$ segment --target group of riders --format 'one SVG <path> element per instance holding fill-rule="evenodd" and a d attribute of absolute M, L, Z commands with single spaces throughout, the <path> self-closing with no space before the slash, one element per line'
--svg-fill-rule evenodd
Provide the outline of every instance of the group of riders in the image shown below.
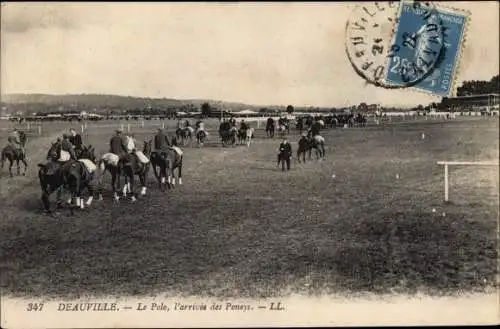
<path fill-rule="evenodd" d="M 126 178 L 131 177 L 133 187 L 133 175 L 139 175 L 145 193 L 146 176 L 150 161 L 153 166 L 163 159 L 163 163 L 173 160 L 159 170 L 164 170 L 166 166 L 168 170 L 179 169 L 179 183 L 181 185 L 182 151 L 179 147 L 177 134 L 170 138 L 164 130 L 160 127 L 152 139 L 144 142 L 144 147 L 141 151 L 138 147 L 134 134 L 124 133 L 122 129 L 117 129 L 109 141 L 109 152 L 105 154 L 97 161 L 91 145 L 85 145 L 82 137 L 75 129 L 71 128 L 54 142 L 53 142 L 47 154 L 47 163 L 39 165 L 40 169 L 39 176 L 43 192 L 42 199 L 45 208 L 49 209 L 48 198 L 56 186 L 63 186 L 65 181 L 56 177 L 69 177 L 75 173 L 70 173 L 76 167 L 80 169 L 82 183 L 77 184 L 77 200 L 80 200 L 80 191 L 87 186 L 90 192 L 89 182 L 93 180 L 98 167 L 102 169 L 109 170 L 110 159 L 114 159 L 111 164 L 116 170 L 114 174 L 111 170 L 113 190 L 116 199 L 115 177 L 119 177 L 121 172 Z M 312 150 L 316 150 L 318 158 L 325 157 L 324 140 L 320 133 L 322 126 L 321 121 L 315 121 L 307 132 L 303 132 L 298 142 L 297 159 L 300 163 L 300 155 L 304 162 L 308 150 L 310 159 Z M 243 119 L 239 124 L 238 130 L 235 118 L 221 120 L 219 131 L 222 139 L 243 134 L 253 133 L 253 128 Z M 14 129 L 8 139 L 8 146 L 4 149 L 9 149 L 13 152 L 17 152 L 24 160 L 25 152 L 26 134 L 18 129 Z M 290 164 L 292 156 L 292 147 L 288 141 L 286 134 L 284 134 L 278 150 L 278 166 L 282 162 L 282 170 L 290 170 Z M 201 120 L 196 123 L 196 135 L 202 134 L 207 137 L 204 124 Z M 278 121 L 278 125 L 287 132 L 289 124 L 288 120 L 283 118 Z M 184 124 L 180 121 L 177 128 L 183 130 L 192 127 L 187 119 Z M 274 125 L 274 121 L 271 117 L 267 125 L 266 130 Z M 165 183 L 164 178 L 166 174 L 160 174 L 162 181 L 160 185 Z M 171 170 L 166 176 L 170 185 Z M 123 168 L 133 168 L 125 174 Z M 2 151 L 2 165 L 4 153 Z M 180 164 L 174 164 L 180 160 Z"/>
<path fill-rule="evenodd" d="M 183 122 L 180 118 L 177 123 L 176 135 L 177 139 L 180 139 L 185 146 L 185 142 L 193 137 L 194 134 L 199 144 L 203 144 L 204 140 L 208 137 L 208 133 L 205 128 L 203 120 L 198 120 L 195 124 L 195 128 L 191 127 L 191 122 L 187 119 Z"/>

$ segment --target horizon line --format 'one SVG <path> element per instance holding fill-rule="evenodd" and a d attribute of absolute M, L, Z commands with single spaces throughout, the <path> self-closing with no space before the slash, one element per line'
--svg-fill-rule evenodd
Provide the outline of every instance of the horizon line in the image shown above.
<path fill-rule="evenodd" d="M 20 95 L 34 95 L 57 96 L 88 96 L 92 95 L 99 96 L 111 96 L 143 99 L 158 100 L 169 100 L 183 102 L 203 101 L 217 103 L 234 103 L 236 104 L 254 107 L 283 107 L 285 108 L 289 105 L 291 105 L 296 108 L 345 108 L 353 106 L 357 106 L 362 103 L 369 105 L 374 105 L 389 107 L 415 107 L 419 105 L 428 105 L 436 102 L 429 102 L 429 104 L 422 104 L 422 103 L 414 105 L 404 104 L 390 104 L 374 103 L 370 104 L 365 102 L 359 102 L 355 104 L 347 105 L 330 105 L 326 106 L 318 105 L 306 105 L 283 104 L 265 104 L 247 103 L 242 101 L 228 100 L 220 100 L 209 98 L 175 98 L 163 96 L 162 97 L 140 96 L 110 93 L 98 93 L 94 92 L 88 93 L 58 93 L 30 92 L 9 92 L 9 93 L 0 93 L 0 101 L 4 102 L 3 97 L 5 96 Z"/>

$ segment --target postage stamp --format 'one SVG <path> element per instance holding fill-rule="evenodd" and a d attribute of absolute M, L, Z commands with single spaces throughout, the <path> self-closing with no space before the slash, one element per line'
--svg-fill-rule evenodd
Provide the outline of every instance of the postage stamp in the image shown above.
<path fill-rule="evenodd" d="M 364 5 L 358 6 L 351 15 L 346 28 L 346 49 L 349 60 L 357 73 L 371 83 L 387 88 L 401 88 L 408 87 L 420 81 L 429 75 L 437 61 L 443 45 L 443 31 L 440 17 L 436 7 L 431 3 L 412 2 L 408 3 L 389 2 L 384 5 L 375 2 L 372 6 Z M 392 79 L 387 79 L 394 56 L 399 63 L 393 72 L 397 77 L 391 76 Z M 404 53 L 404 63 L 401 64 L 400 52 Z"/>
<path fill-rule="evenodd" d="M 393 47 L 394 53 L 389 55 L 388 69 L 385 74 L 387 83 L 399 86 L 410 86 L 420 90 L 443 96 L 450 95 L 453 91 L 453 82 L 459 66 L 461 50 L 464 44 L 466 27 L 468 23 L 468 16 L 466 12 L 440 7 L 435 7 L 438 16 L 434 18 L 434 22 L 423 26 L 419 22 L 426 10 L 423 5 L 417 7 L 410 3 L 402 3 L 399 25 L 397 28 Z M 408 33 L 419 28 L 417 33 Z"/>

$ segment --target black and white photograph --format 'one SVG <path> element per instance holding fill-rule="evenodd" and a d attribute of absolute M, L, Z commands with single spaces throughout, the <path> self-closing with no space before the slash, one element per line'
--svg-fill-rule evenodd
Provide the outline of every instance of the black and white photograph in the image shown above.
<path fill-rule="evenodd" d="M 221 327 L 432 325 L 499 325 L 499 110 L 500 98 L 498 1 L 398 1 L 368 2 L 1 2 L 0 108 L 0 315 L 2 328 Z"/>

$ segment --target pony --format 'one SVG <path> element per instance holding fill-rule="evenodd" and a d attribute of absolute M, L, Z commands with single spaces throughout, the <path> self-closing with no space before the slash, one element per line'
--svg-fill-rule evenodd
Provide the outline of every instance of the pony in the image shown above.
<path fill-rule="evenodd" d="M 306 163 L 306 153 L 308 153 L 308 158 L 311 159 L 312 157 L 312 151 L 314 148 L 316 155 L 316 159 L 319 160 L 319 158 L 324 157 L 324 146 L 321 146 L 324 144 L 324 140 L 322 136 L 317 135 L 313 138 L 309 133 L 307 137 L 303 135 L 303 138 L 300 139 L 298 143 L 297 156 L 297 162 L 301 163 L 300 157 L 302 156 L 302 162 Z M 315 141 L 316 137 L 319 137 L 317 142 Z"/>
<path fill-rule="evenodd" d="M 204 130 L 201 129 L 197 131 L 196 135 L 196 139 L 199 147 L 202 147 L 204 143 L 208 136 L 208 133 Z"/>
<path fill-rule="evenodd" d="M 236 144 L 238 132 L 237 128 L 233 126 L 234 127 L 231 127 L 227 130 L 221 130 L 219 131 L 223 147 L 224 146 L 230 145 L 234 146 Z"/>
<path fill-rule="evenodd" d="M 308 137 L 310 138 L 311 147 L 315 149 L 316 149 L 316 151 L 317 159 L 322 158 L 324 159 L 326 155 L 324 144 L 325 142 L 325 138 L 318 134 L 318 135 Z"/>
<path fill-rule="evenodd" d="M 275 123 L 274 119 L 270 118 L 267 120 L 266 127 L 266 135 L 271 138 L 274 138 L 275 130 Z"/>
<path fill-rule="evenodd" d="M 249 128 L 247 129 L 240 129 L 242 128 L 238 129 L 237 134 L 238 144 L 243 144 L 246 140 L 247 132 Z"/>
<path fill-rule="evenodd" d="M 141 190 L 140 195 L 146 195 L 146 189 L 147 175 L 149 171 L 150 167 L 150 162 L 142 163 L 139 159 L 138 155 L 129 153 L 119 160 L 118 166 L 120 166 L 120 172 L 124 177 L 123 197 L 126 197 L 128 192 L 132 194 L 131 198 L 132 202 L 136 202 L 136 195 L 134 191 L 135 183 L 134 178 L 136 174 L 139 177 L 141 185 Z M 148 159 L 151 152 L 151 144 L 148 142 L 144 142 L 143 153 Z M 117 195 L 118 194 L 114 194 L 115 200 L 118 200 Z"/>
<path fill-rule="evenodd" d="M 353 120 L 353 125 L 355 124 L 359 126 L 360 127 L 366 127 L 367 120 L 365 115 L 363 115 L 360 113 L 356 115 Z"/>
<path fill-rule="evenodd" d="M 11 137 L 9 137 L 9 144 L 2 149 L 1 156 L 1 169 L 3 169 L 6 160 L 10 161 L 9 162 L 9 173 L 10 177 L 13 177 L 12 168 L 15 161 L 17 168 L 17 175 L 21 175 L 20 166 L 20 162 L 22 162 L 24 166 L 24 169 L 22 173 L 23 176 L 26 175 L 27 167 L 28 166 L 26 156 L 24 149 L 26 141 L 26 138 L 24 134 L 19 136 L 24 136 L 24 138 L 20 138 L 21 148 L 15 147 Z"/>
<path fill-rule="evenodd" d="M 192 142 L 192 138 L 194 133 L 194 129 L 193 128 L 189 126 L 190 127 L 181 128 L 177 128 L 176 133 L 177 139 L 181 140 L 182 145 L 184 146 L 189 142 L 187 141 Z"/>
<path fill-rule="evenodd" d="M 245 139 L 247 147 L 249 147 L 253 138 L 254 138 L 254 133 L 255 129 L 253 127 L 246 130 Z"/>
<path fill-rule="evenodd" d="M 278 133 L 280 138 L 285 138 L 287 136 L 288 130 L 287 126 L 284 124 L 279 124 L 277 128 Z"/>
<path fill-rule="evenodd" d="M 59 161 L 62 152 L 64 158 L 65 151 L 60 149 L 60 143 L 53 143 L 47 154 L 47 158 L 49 161 L 45 164 L 38 164 L 39 170 L 38 175 L 42 191 L 42 203 L 44 211 L 48 213 L 52 213 L 49 200 L 50 195 L 57 190 L 57 204 L 60 205 L 60 201 L 63 187 L 69 189 L 71 193 L 71 197 L 67 203 L 71 203 L 73 197 L 76 198 L 77 206 L 83 209 L 85 204 L 81 200 L 81 193 L 84 188 L 88 188 L 90 195 L 87 204 L 89 207 L 92 202 L 94 194 L 94 190 L 92 184 L 93 175 L 89 171 L 85 159 L 91 162 L 95 161 L 94 150 L 92 146 L 82 148 L 81 156 L 80 160 L 69 159 L 66 161 Z M 99 199 L 102 199 L 102 195 L 99 190 Z"/>
<path fill-rule="evenodd" d="M 172 147 L 165 151 L 156 150 L 151 153 L 151 162 L 153 169 L 154 174 L 159 184 L 160 190 L 164 192 L 167 186 L 170 190 L 170 188 L 175 187 L 176 182 L 174 174 L 174 170 L 177 169 L 179 185 L 182 185 L 182 183 L 183 151 L 174 147 Z"/>

